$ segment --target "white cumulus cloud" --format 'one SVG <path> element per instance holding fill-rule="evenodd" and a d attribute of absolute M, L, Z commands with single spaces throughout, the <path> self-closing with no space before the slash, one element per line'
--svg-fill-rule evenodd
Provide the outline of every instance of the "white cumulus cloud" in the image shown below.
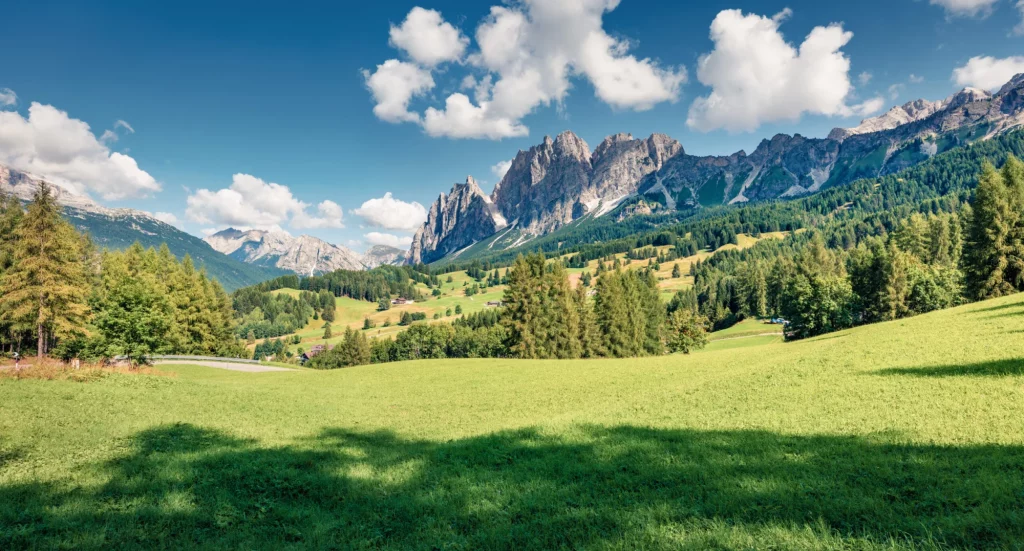
<path fill-rule="evenodd" d="M 865 117 L 876 113 L 882 110 L 885 106 L 886 102 L 884 98 L 880 97 L 875 97 L 855 105 L 850 108 L 854 115 Z"/>
<path fill-rule="evenodd" d="M 0 88 L 0 107 L 4 107 L 13 106 L 17 104 L 17 96 L 14 91 L 8 88 Z"/>
<path fill-rule="evenodd" d="M 414 7 L 400 26 L 390 26 L 390 45 L 405 51 L 413 60 L 425 66 L 430 67 L 446 62 L 461 60 L 470 41 L 460 31 L 442 18 L 440 12 L 419 7 Z"/>
<path fill-rule="evenodd" d="M 858 81 L 861 86 L 865 86 L 873 79 L 873 74 L 869 72 L 865 71 L 866 72 L 861 72 L 858 76 Z"/>
<path fill-rule="evenodd" d="M 111 151 L 103 141 L 95 136 L 87 123 L 70 117 L 67 113 L 52 106 L 33 102 L 29 107 L 27 119 L 17 112 L 9 111 L 0 112 L 0 162 L 16 169 L 35 174 L 79 194 L 96 193 L 106 199 L 146 196 L 161 189 L 159 183 L 149 174 L 139 168 L 136 160 L 127 155 Z"/>
<path fill-rule="evenodd" d="M 402 249 L 406 249 L 410 247 L 412 243 L 412 237 L 408 236 L 397 236 L 392 234 L 377 232 L 370 232 L 364 235 L 364 239 L 369 243 L 373 245 L 382 245 Z"/>
<path fill-rule="evenodd" d="M 383 197 L 371 199 L 363 203 L 359 208 L 351 212 L 359 216 L 372 226 L 392 230 L 413 231 L 420 228 L 426 221 L 427 215 L 425 207 L 417 202 L 405 202 L 394 198 L 391 192 L 387 192 Z"/>
<path fill-rule="evenodd" d="M 177 217 L 173 213 L 163 212 L 156 212 L 152 214 L 153 218 L 173 226 L 177 226 L 179 221 Z"/>
<path fill-rule="evenodd" d="M 995 91 L 999 89 L 1016 75 L 1024 72 L 1024 56 L 1016 56 L 1004 58 L 996 58 L 989 56 L 979 56 L 971 58 L 964 66 L 954 69 L 952 79 L 958 86 L 968 86 L 991 91 Z"/>
<path fill-rule="evenodd" d="M 425 93 L 434 88 L 435 84 L 430 72 L 414 64 L 393 59 L 378 66 L 375 72 L 363 71 L 364 79 L 376 103 L 373 112 L 381 120 L 392 123 L 409 122 L 420 122 L 420 115 L 409 111 L 409 104 L 412 99 Z"/>
<path fill-rule="evenodd" d="M 802 114 L 836 115 L 849 116 L 855 111 L 845 103 L 852 90 L 849 74 L 850 61 L 841 50 L 854 36 L 839 24 L 815 27 L 799 47 L 788 44 L 778 28 L 791 13 L 788 9 L 771 18 L 754 14 L 745 14 L 738 10 L 721 11 L 712 23 L 710 35 L 715 44 L 715 50 L 699 58 L 697 75 L 700 82 L 712 88 L 710 95 L 696 99 L 690 109 L 687 122 L 690 127 L 702 131 L 723 129 L 733 132 L 753 131 L 763 123 L 798 120 Z"/>
<path fill-rule="evenodd" d="M 626 40 L 611 36 L 603 29 L 603 16 L 617 7 L 620 0 L 523 0 L 491 8 L 489 15 L 475 30 L 476 49 L 465 55 L 466 64 L 473 73 L 462 79 L 462 88 L 472 90 L 473 98 L 464 93 L 451 93 L 441 106 L 429 106 L 421 116 L 408 110 L 410 100 L 433 87 L 415 89 L 412 85 L 396 86 L 400 91 L 386 98 L 371 81 L 389 66 L 379 66 L 376 74 L 364 74 L 376 101 L 375 114 L 386 122 L 420 122 L 428 135 L 436 137 L 490 139 L 525 136 L 530 132 L 521 120 L 540 107 L 561 103 L 567 97 L 573 77 L 585 78 L 593 85 L 597 98 L 616 109 L 647 110 L 659 103 L 676 101 L 688 75 L 683 67 L 665 67 L 650 59 L 640 59 L 629 53 L 632 45 Z M 401 37 L 431 34 L 446 36 L 429 55 L 407 45 L 414 40 L 396 40 L 393 26 L 391 43 L 407 52 L 422 70 L 430 70 L 440 61 L 463 60 L 464 51 L 456 46 L 468 44 L 435 12 L 428 17 L 416 7 L 398 30 L 404 29 L 413 19 L 422 21 L 413 28 L 429 28 L 431 33 L 400 32 Z M 421 84 L 427 80 L 422 76 L 414 81 Z"/>
<path fill-rule="evenodd" d="M 265 181 L 252 175 L 234 174 L 230 187 L 214 191 L 203 188 L 187 196 L 186 216 L 192 221 L 203 224 L 241 228 L 278 229 L 289 223 L 296 228 L 302 229 L 343 227 L 343 215 L 341 207 L 331 201 L 323 201 L 317 207 L 316 215 L 306 211 L 310 205 L 296 198 L 287 186 Z"/>
<path fill-rule="evenodd" d="M 498 163 L 492 166 L 490 170 L 499 180 L 503 179 L 505 175 L 510 169 L 512 165 L 513 160 L 506 160 Z"/>
<path fill-rule="evenodd" d="M 340 205 L 330 200 L 325 200 L 317 205 L 317 213 L 314 217 L 304 211 L 293 216 L 291 226 L 300 229 L 337 229 L 344 228 L 343 219 L 343 210 Z"/>
<path fill-rule="evenodd" d="M 929 0 L 929 4 L 943 7 L 950 16 L 969 16 L 986 15 L 990 13 L 994 5 L 1001 0 Z"/>

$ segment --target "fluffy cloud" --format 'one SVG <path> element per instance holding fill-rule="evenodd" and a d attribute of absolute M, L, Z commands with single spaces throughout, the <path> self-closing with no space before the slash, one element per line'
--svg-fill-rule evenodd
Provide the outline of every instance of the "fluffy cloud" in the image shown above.
<path fill-rule="evenodd" d="M 510 169 L 512 164 L 512 160 L 505 160 L 507 161 L 502 161 L 492 166 L 490 170 L 499 180 L 503 179 L 505 175 Z"/>
<path fill-rule="evenodd" d="M 865 86 L 873 79 L 873 74 L 865 71 L 858 75 L 858 81 L 861 86 Z"/>
<path fill-rule="evenodd" d="M 357 215 L 373 226 L 391 230 L 413 231 L 420 228 L 426 222 L 427 212 L 423 205 L 416 202 L 405 202 L 394 198 L 389 191 L 383 197 L 368 200 L 359 207 L 351 212 Z"/>
<path fill-rule="evenodd" d="M 950 16 L 968 16 L 987 15 L 999 0 L 929 0 L 929 4 L 943 7 Z"/>
<path fill-rule="evenodd" d="M 406 236 L 402 237 L 391 234 L 376 232 L 371 232 L 364 235 L 365 240 L 372 245 L 382 245 L 402 249 L 406 249 L 410 247 L 412 243 L 412 237 Z"/>
<path fill-rule="evenodd" d="M 661 102 L 676 101 L 686 77 L 685 68 L 663 67 L 649 59 L 639 59 L 629 54 L 630 42 L 610 36 L 603 28 L 603 15 L 617 8 L 619 0 L 524 0 L 503 6 L 494 6 L 475 32 L 477 50 L 465 57 L 468 64 L 479 76 L 470 75 L 463 79 L 463 88 L 472 90 L 473 98 L 463 93 L 452 93 L 442 107 L 430 106 L 421 117 L 408 111 L 409 100 L 419 94 L 402 93 L 388 108 L 371 82 L 388 64 L 380 66 L 377 73 L 364 75 L 377 103 L 375 114 L 387 122 L 421 122 L 427 134 L 435 137 L 500 139 L 528 135 L 528 129 L 521 120 L 539 107 L 562 103 L 571 88 L 570 77 L 585 77 L 593 86 L 597 97 L 612 107 L 620 109 L 646 110 Z M 448 56 L 420 54 L 405 41 L 396 40 L 394 27 L 390 42 L 406 51 L 423 69 L 432 67 L 439 60 L 462 59 L 463 52 L 454 45 L 452 32 L 434 11 L 428 22 L 416 25 L 432 29 L 433 34 L 444 35 L 447 47 L 438 46 L 437 51 L 449 51 Z M 415 8 L 399 30 L 404 29 L 412 19 L 427 20 L 426 16 Z"/>
<path fill-rule="evenodd" d="M 17 96 L 14 91 L 8 88 L 0 88 L 0 107 L 4 107 L 13 106 L 17 104 Z"/>
<path fill-rule="evenodd" d="M 444 20 L 438 11 L 415 7 L 409 13 L 401 26 L 390 26 L 390 45 L 405 51 L 413 60 L 427 67 L 432 67 L 440 63 L 461 60 L 470 41 L 460 31 Z"/>
<path fill-rule="evenodd" d="M 299 229 L 320 228 L 342 228 L 342 208 L 332 201 L 324 201 L 318 205 L 316 216 L 306 211 L 309 205 L 295 198 L 288 187 L 277 183 L 269 183 L 257 177 L 245 174 L 235 174 L 229 187 L 215 191 L 200 189 L 187 197 L 186 216 L 196 223 L 262 229 L 280 229 L 286 222 Z"/>
<path fill-rule="evenodd" d="M 103 141 L 96 138 L 87 123 L 70 117 L 67 113 L 52 106 L 33 102 L 29 107 L 27 119 L 17 112 L 0 112 L 0 162 L 20 170 L 36 174 L 79 194 L 96 193 L 106 199 L 144 196 L 160 190 L 160 186 L 152 176 L 139 168 L 135 160 L 127 155 L 111 151 Z"/>
<path fill-rule="evenodd" d="M 376 103 L 373 112 L 381 120 L 392 123 L 409 122 L 420 122 L 420 116 L 409 111 L 409 104 L 413 97 L 421 95 L 434 88 L 435 84 L 429 71 L 414 64 L 392 59 L 377 67 L 375 73 L 363 70 L 363 75 Z"/>
<path fill-rule="evenodd" d="M 738 10 L 721 11 L 712 23 L 710 35 L 715 44 L 715 50 L 701 57 L 698 64 L 698 80 L 713 89 L 708 96 L 698 98 L 691 107 L 687 122 L 690 127 L 703 131 L 722 129 L 734 132 L 753 131 L 763 123 L 798 119 L 803 113 L 847 116 L 854 112 L 845 102 L 853 88 L 849 79 L 850 61 L 840 50 L 854 37 L 839 24 L 814 28 L 798 48 L 787 43 L 778 27 L 791 14 L 788 9 L 771 18 L 752 14 L 746 15 Z"/>
<path fill-rule="evenodd" d="M 911 74 L 908 79 L 910 83 L 915 84 L 919 84 L 924 82 L 924 77 L 915 74 Z"/>
<path fill-rule="evenodd" d="M 964 66 L 954 69 L 952 79 L 958 86 L 968 86 L 986 90 L 994 91 L 999 89 L 1017 74 L 1024 73 L 1024 56 L 1017 56 L 1000 59 L 988 56 L 978 56 L 970 59 Z"/>
<path fill-rule="evenodd" d="M 335 202 L 329 200 L 325 200 L 317 205 L 317 216 L 311 216 L 304 211 L 294 216 L 291 223 L 292 226 L 298 229 L 326 229 L 328 228 L 339 229 L 344 227 L 343 220 L 343 209 Z"/>
<path fill-rule="evenodd" d="M 856 105 L 850 107 L 853 114 L 863 117 L 867 117 L 880 111 L 885 107 L 886 100 L 881 97 L 875 97 Z"/>
<path fill-rule="evenodd" d="M 153 218 L 154 218 L 167 224 L 174 226 L 178 225 L 179 220 L 173 213 L 163 212 L 156 212 L 152 214 Z"/>

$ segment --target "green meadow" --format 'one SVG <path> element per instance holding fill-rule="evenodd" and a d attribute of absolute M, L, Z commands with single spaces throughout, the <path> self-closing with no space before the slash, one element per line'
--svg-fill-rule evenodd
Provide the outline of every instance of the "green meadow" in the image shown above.
<path fill-rule="evenodd" d="M 305 370 L 252 374 L 181 365 L 160 367 L 167 375 L 111 375 L 89 382 L 0 379 L 0 549 L 877 549 L 1023 549 L 1024 537 L 1024 296 L 1016 296 L 786 344 L 777 336 L 749 336 L 762 327 L 742 326 L 734 334 L 691 356 L 579 361 L 452 360 L 367 366 L 328 372 Z"/>

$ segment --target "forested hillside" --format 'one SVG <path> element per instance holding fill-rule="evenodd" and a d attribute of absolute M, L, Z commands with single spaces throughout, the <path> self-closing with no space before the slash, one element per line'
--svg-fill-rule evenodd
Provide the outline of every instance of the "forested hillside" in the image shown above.
<path fill-rule="evenodd" d="M 68 208 L 66 212 L 67 217 L 78 230 L 89 234 L 92 240 L 98 247 L 113 250 L 124 250 L 136 242 L 147 248 L 152 247 L 157 248 L 165 244 L 179 260 L 188 255 L 197 267 L 205 269 L 210 276 L 215 279 L 229 292 L 239 288 L 257 283 L 287 273 L 279 268 L 252 265 L 236 260 L 214 250 L 201 239 L 148 216 L 125 216 L 114 219 L 106 215 Z"/>

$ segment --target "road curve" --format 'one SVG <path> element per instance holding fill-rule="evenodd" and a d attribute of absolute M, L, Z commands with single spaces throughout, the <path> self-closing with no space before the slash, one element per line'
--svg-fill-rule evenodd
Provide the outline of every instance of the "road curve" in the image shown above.
<path fill-rule="evenodd" d="M 254 364 L 225 362 L 203 361 L 173 360 L 159 360 L 154 362 L 155 365 L 193 365 L 242 372 L 253 373 L 294 371 L 286 368 Z"/>

